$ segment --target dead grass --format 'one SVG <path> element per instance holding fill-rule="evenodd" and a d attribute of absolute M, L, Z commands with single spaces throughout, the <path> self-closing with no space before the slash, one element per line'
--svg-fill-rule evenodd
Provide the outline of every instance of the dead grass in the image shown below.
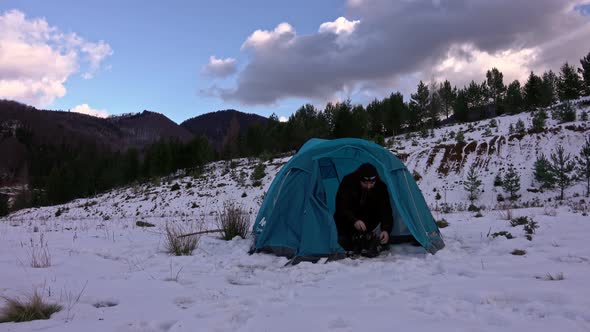
<path fill-rule="evenodd" d="M 500 206 L 501 211 L 500 212 L 500 218 L 504 220 L 512 220 L 513 218 L 513 212 L 511 207 L 509 203 L 505 203 Z"/>
<path fill-rule="evenodd" d="M 50 252 L 48 248 L 47 242 L 44 238 L 44 233 L 40 233 L 39 242 L 37 244 L 33 238 L 30 239 L 28 251 L 29 251 L 29 263 L 31 267 L 36 268 L 45 268 L 51 266 L 51 256 Z"/>
<path fill-rule="evenodd" d="M 164 237 L 165 235 L 165 251 L 176 256 L 187 256 L 192 255 L 192 253 L 198 246 L 200 235 L 197 234 L 189 236 L 181 236 L 192 232 L 199 231 L 193 228 L 176 223 L 166 223 Z"/>
<path fill-rule="evenodd" d="M 224 202 L 223 210 L 218 214 L 217 223 L 222 232 L 222 238 L 228 241 L 239 235 L 242 238 L 246 238 L 249 230 L 250 223 L 250 219 L 248 214 L 241 205 L 238 204 L 233 201 Z"/>
<path fill-rule="evenodd" d="M 449 224 L 446 220 L 446 219 L 442 218 L 444 219 L 438 220 L 437 219 L 436 223 L 439 228 L 445 228 L 449 226 Z"/>
<path fill-rule="evenodd" d="M 60 311 L 63 308 L 57 304 L 46 303 L 36 290 L 33 295 L 24 300 L 17 298 L 2 297 L 6 302 L 6 306 L 0 310 L 0 323 L 9 322 L 23 322 L 44 319 L 49 319 L 53 313 Z"/>

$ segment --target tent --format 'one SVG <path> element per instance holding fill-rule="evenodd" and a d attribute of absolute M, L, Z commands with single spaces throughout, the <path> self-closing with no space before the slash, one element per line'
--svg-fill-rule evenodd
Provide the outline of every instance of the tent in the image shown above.
<path fill-rule="evenodd" d="M 327 140 L 314 138 L 307 141 L 295 155 L 282 167 L 269 187 L 253 227 L 254 241 L 251 252 L 268 252 L 301 260 L 316 260 L 321 257 L 343 254 L 344 251 L 338 242 L 336 226 L 333 218 L 336 194 L 341 179 L 358 168 L 362 163 L 369 162 L 375 166 L 381 179 L 388 187 L 394 220 L 394 227 L 390 237 L 393 242 L 396 238 L 412 236 L 429 252 L 433 254 L 444 247 L 442 237 L 433 217 L 414 179 L 402 161 L 382 146 L 362 139 L 346 138 Z"/>

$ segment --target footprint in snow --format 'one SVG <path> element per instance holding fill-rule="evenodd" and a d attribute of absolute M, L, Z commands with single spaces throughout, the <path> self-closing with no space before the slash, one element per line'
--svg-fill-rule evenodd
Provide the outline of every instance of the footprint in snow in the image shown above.
<path fill-rule="evenodd" d="M 341 317 L 339 317 L 329 322 L 331 323 L 329 323 L 328 327 L 331 329 L 344 329 L 350 327 L 350 323 L 343 318 Z"/>
<path fill-rule="evenodd" d="M 179 297 L 173 300 L 174 304 L 183 309 L 188 309 L 194 302 L 195 301 L 191 298 L 187 297 Z"/>

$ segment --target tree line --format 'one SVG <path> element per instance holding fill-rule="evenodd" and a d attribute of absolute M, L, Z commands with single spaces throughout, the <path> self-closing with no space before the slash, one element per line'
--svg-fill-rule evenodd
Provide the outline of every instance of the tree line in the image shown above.
<path fill-rule="evenodd" d="M 132 148 L 122 152 L 98 147 L 94 145 L 86 145 L 75 147 L 68 145 L 34 145 L 28 140 L 28 157 L 29 189 L 21 191 L 17 196 L 12 206 L 12 210 L 17 210 L 25 207 L 50 205 L 63 203 L 76 198 L 87 197 L 121 186 L 127 185 L 136 181 L 146 181 L 150 179 L 167 175 L 181 169 L 186 169 L 195 173 L 200 173 L 203 165 L 215 159 L 215 154 L 206 138 L 200 137 L 186 143 L 175 140 L 161 140 L 149 146 L 143 150 Z M 6 195 L 0 197 L 0 215 L 8 212 Z M 32 133 L 24 137 L 31 137 Z"/>
<path fill-rule="evenodd" d="M 428 135 L 428 131 L 447 123 L 457 123 L 481 120 L 503 114 L 515 114 L 551 106 L 558 102 L 564 102 L 584 96 L 590 96 L 590 52 L 580 60 L 580 69 L 566 62 L 562 65 L 558 74 L 549 69 L 539 76 L 532 71 L 523 85 L 517 79 L 505 85 L 503 73 L 495 67 L 486 72 L 485 79 L 480 82 L 472 81 L 462 88 L 458 88 L 447 81 L 426 83 L 420 80 L 415 92 L 411 94 L 408 102 L 404 101 L 404 96 L 398 91 L 380 100 L 375 99 L 366 106 L 352 104 L 350 100 L 328 104 L 321 110 L 310 104 L 303 105 L 283 123 L 273 114 L 267 124 L 253 126 L 245 134 L 238 137 L 221 157 L 228 158 L 280 153 L 296 150 L 306 141 L 311 138 L 329 138 L 354 137 L 368 139 L 383 144 L 385 137 L 418 130 L 424 137 Z"/>

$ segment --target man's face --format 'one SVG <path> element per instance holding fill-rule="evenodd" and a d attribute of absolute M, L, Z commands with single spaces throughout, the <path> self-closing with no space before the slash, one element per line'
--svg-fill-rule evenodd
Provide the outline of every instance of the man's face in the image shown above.
<path fill-rule="evenodd" d="M 369 178 L 362 178 L 360 183 L 363 190 L 371 190 L 374 188 L 376 181 L 376 177 L 373 177 Z"/>

